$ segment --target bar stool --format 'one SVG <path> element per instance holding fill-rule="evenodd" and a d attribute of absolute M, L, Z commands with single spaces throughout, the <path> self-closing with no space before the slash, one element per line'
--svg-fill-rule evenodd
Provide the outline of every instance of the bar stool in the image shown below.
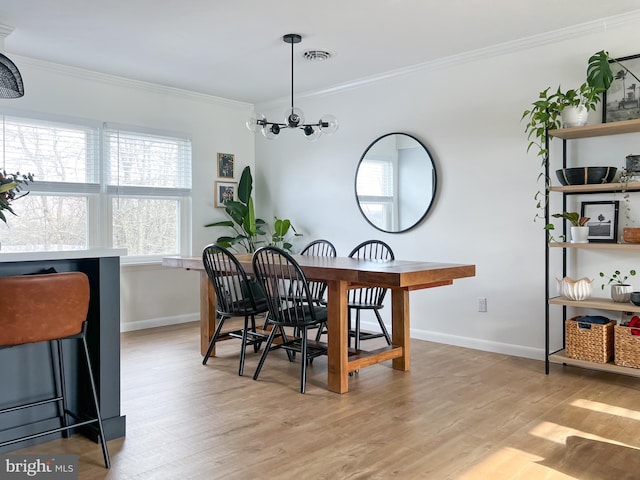
<path fill-rule="evenodd" d="M 51 341 L 52 357 L 57 357 L 57 365 L 51 364 L 54 388 L 53 397 L 1 409 L 0 415 L 56 402 L 61 426 L 44 431 L 0 442 L 1 447 L 59 432 L 66 438 L 70 429 L 86 425 L 97 423 L 99 440 L 101 444 L 105 467 L 110 469 L 110 463 L 89 355 L 86 338 L 87 323 L 86 319 L 89 306 L 90 287 L 88 277 L 82 272 L 59 273 L 0 277 L 0 348 L 17 347 L 21 345 Z M 62 340 L 81 340 L 83 354 L 77 355 L 85 359 L 95 412 L 95 417 L 88 418 L 69 411 L 67 403 L 67 393 L 63 357 Z M 70 424 L 69 417 L 74 420 Z"/>

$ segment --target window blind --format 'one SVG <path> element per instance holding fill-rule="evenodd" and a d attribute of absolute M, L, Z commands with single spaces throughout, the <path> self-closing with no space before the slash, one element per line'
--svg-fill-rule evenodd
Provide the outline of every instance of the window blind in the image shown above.
<path fill-rule="evenodd" d="M 191 164 L 191 141 L 187 139 L 135 132 L 107 127 L 103 131 L 104 138 L 103 145 L 105 153 L 105 181 L 107 193 L 117 195 L 140 195 L 170 197 L 190 195 L 192 183 Z"/>
<path fill-rule="evenodd" d="M 68 124 L 57 122 L 8 116 L 2 116 L 2 168 L 8 172 L 33 173 L 36 181 L 29 186 L 29 190 L 35 192 L 100 193 L 99 143 L 99 130 L 94 127 Z"/>

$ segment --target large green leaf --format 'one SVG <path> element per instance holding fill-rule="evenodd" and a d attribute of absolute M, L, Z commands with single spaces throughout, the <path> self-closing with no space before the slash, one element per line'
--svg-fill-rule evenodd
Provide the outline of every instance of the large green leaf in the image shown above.
<path fill-rule="evenodd" d="M 606 91 L 612 83 L 613 77 L 609 60 L 609 56 L 607 52 L 603 50 L 601 50 L 590 57 L 588 61 L 587 74 L 587 82 L 590 86 L 598 88 Z"/>
<path fill-rule="evenodd" d="M 247 214 L 247 206 L 240 202 L 232 201 L 227 201 L 225 204 L 225 208 L 226 212 L 234 221 L 237 225 L 243 226 L 245 218 Z"/>
<path fill-rule="evenodd" d="M 231 221 L 227 220 L 226 221 L 222 221 L 206 224 L 205 227 L 216 227 L 220 226 L 233 227 L 234 225 L 235 224 Z"/>
<path fill-rule="evenodd" d="M 251 237 L 256 236 L 256 220 L 254 208 L 253 201 L 249 196 L 247 206 L 247 213 L 244 217 L 243 228 L 247 234 Z"/>
<path fill-rule="evenodd" d="M 0 193 L 3 193 L 11 190 L 17 187 L 18 187 L 18 183 L 14 182 L 11 182 L 7 183 L 0 185 Z"/>
<path fill-rule="evenodd" d="M 242 172 L 238 188 L 238 198 L 243 204 L 248 205 L 249 201 L 251 197 L 252 189 L 252 185 L 253 181 L 249 165 Z"/>
<path fill-rule="evenodd" d="M 291 223 L 289 219 L 277 219 L 277 217 L 274 223 L 274 233 L 276 236 L 284 238 L 289 229 L 291 225 Z"/>

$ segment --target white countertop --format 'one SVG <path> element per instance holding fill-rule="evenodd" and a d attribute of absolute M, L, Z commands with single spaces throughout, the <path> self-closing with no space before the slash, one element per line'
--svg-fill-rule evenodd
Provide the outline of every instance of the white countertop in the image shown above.
<path fill-rule="evenodd" d="M 0 249 L 0 263 L 5 262 L 36 261 L 49 260 L 81 259 L 79 258 L 95 258 L 121 256 L 126 256 L 127 249 L 114 249 L 96 248 L 94 249 L 84 249 L 60 251 L 46 251 L 30 252 L 8 253 L 3 253 Z"/>

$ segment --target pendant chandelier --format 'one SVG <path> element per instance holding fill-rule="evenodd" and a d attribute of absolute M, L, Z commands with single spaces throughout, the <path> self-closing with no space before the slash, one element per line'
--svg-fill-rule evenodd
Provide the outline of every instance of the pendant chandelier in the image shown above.
<path fill-rule="evenodd" d="M 300 43 L 302 39 L 301 35 L 297 34 L 287 34 L 283 36 L 283 41 L 291 45 L 291 105 L 285 112 L 285 118 L 283 123 L 273 122 L 268 121 L 265 115 L 261 114 L 255 114 L 247 120 L 246 125 L 248 129 L 254 132 L 260 131 L 267 139 L 275 139 L 283 128 L 296 128 L 302 130 L 306 138 L 312 141 L 317 139 L 323 134 L 331 134 L 338 130 L 338 120 L 332 115 L 324 115 L 315 123 L 305 123 L 304 115 L 302 111 L 294 106 L 294 44 Z"/>
<path fill-rule="evenodd" d="M 18 98 L 24 96 L 24 87 L 21 75 L 15 64 L 7 57 L 0 52 L 0 98 Z M 0 25 L 0 50 L 3 50 L 4 38 L 13 31 L 13 27 L 2 25 Z"/>

